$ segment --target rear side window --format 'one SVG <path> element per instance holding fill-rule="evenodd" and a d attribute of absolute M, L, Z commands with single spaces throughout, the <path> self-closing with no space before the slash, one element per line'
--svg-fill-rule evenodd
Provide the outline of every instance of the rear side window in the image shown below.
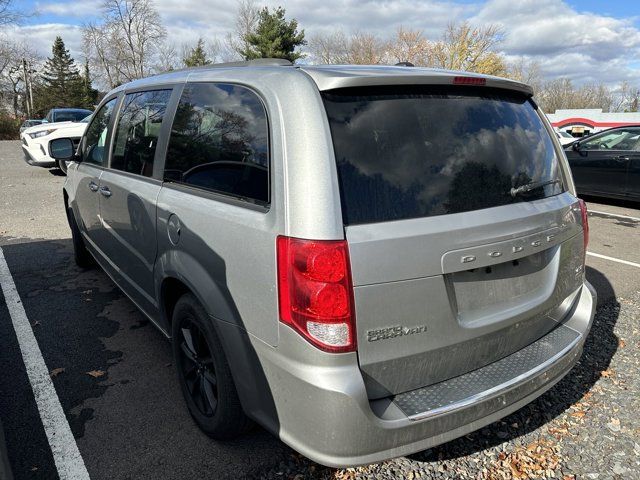
<path fill-rule="evenodd" d="M 580 142 L 580 148 L 583 150 L 623 150 L 640 151 L 640 128 L 627 128 L 623 129 L 619 129 L 607 132 L 603 134 L 594 135 L 591 139 Z"/>
<path fill-rule="evenodd" d="M 171 94 L 171 90 L 157 90 L 153 91 L 130 93 L 125 96 L 118 121 L 111 162 L 111 168 L 148 177 L 153 175 L 153 165 L 157 143 L 167 104 Z"/>
<path fill-rule="evenodd" d="M 564 191 L 559 163 L 549 134 L 531 102 L 525 96 L 486 89 L 400 86 L 396 87 L 348 89 L 322 92 L 332 134 L 342 200 L 343 220 L 345 224 L 371 223 L 456 213 L 544 198 Z M 533 188 L 517 188 L 526 185 Z"/>
<path fill-rule="evenodd" d="M 268 125 L 265 109 L 257 94 L 245 87 L 229 84 L 196 83 L 185 86 L 175 117 L 167 152 L 164 176 L 165 181 L 182 183 L 262 204 L 269 203 L 269 162 Z"/>

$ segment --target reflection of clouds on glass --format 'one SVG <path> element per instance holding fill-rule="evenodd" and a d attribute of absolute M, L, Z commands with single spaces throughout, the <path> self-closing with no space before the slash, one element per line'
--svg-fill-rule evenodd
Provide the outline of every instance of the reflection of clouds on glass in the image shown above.
<path fill-rule="evenodd" d="M 186 121 L 193 137 L 200 137 L 204 141 L 216 144 L 223 142 L 238 144 L 235 149 L 249 152 L 255 161 L 266 164 L 268 152 L 267 130 L 264 120 L 265 114 L 263 106 L 254 93 L 245 87 L 228 84 L 194 84 L 187 87 L 183 95 L 177 116 L 181 113 L 190 117 Z"/>
<path fill-rule="evenodd" d="M 500 177 L 500 182 L 484 176 L 484 184 L 477 184 L 477 188 L 511 188 L 527 182 L 558 178 L 558 164 L 552 142 L 542 122 L 531 104 L 524 99 L 517 99 L 490 93 L 485 97 L 444 93 L 427 95 L 421 93 L 404 95 L 374 94 L 368 96 L 326 95 L 327 103 L 337 161 L 342 171 L 347 163 L 354 167 L 349 173 L 377 179 L 378 188 L 393 188 L 395 192 L 412 195 L 424 213 L 444 213 L 453 182 L 470 162 L 486 166 L 486 170 L 477 170 L 478 175 L 490 172 Z M 496 198 L 497 204 L 510 203 L 512 199 L 506 198 L 502 201 Z M 552 185 L 544 193 L 558 193 Z M 468 168 L 463 175 L 470 174 Z"/>

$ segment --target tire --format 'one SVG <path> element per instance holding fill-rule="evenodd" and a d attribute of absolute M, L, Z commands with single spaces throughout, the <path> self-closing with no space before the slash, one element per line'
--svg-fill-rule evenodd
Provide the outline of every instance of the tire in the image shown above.
<path fill-rule="evenodd" d="M 222 345 L 216 333 L 211 319 L 193 294 L 187 293 L 180 298 L 175 306 L 172 317 L 172 346 L 179 383 L 190 414 L 200 429 L 209 436 L 217 440 L 228 440 L 239 436 L 250 428 L 251 422 L 243 411 Z"/>
<path fill-rule="evenodd" d="M 85 269 L 92 267 L 95 263 L 93 258 L 87 249 L 78 226 L 72 209 L 68 207 L 67 212 L 67 216 L 72 235 L 72 239 L 74 252 L 74 260 L 78 267 Z"/>
<path fill-rule="evenodd" d="M 59 158 L 56 162 L 58 169 L 62 171 L 64 175 L 67 175 L 68 166 L 65 160 L 61 160 Z"/>

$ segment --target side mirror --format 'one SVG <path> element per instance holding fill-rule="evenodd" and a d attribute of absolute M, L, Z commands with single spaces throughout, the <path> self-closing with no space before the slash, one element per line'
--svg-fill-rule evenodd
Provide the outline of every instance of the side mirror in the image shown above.
<path fill-rule="evenodd" d="M 572 149 L 577 152 L 578 151 L 580 150 L 580 143 L 581 142 L 577 141 L 572 144 Z"/>
<path fill-rule="evenodd" d="M 71 160 L 75 153 L 72 140 L 68 138 L 61 138 L 50 141 L 49 146 L 49 155 L 53 158 L 57 160 Z"/>

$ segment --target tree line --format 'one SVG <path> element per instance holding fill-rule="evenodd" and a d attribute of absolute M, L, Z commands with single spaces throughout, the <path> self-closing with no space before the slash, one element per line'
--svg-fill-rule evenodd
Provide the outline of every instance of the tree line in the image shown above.
<path fill-rule="evenodd" d="M 508 77 L 531 84 L 536 92 L 537 102 L 549 113 L 561 108 L 601 108 L 606 111 L 637 111 L 640 93 L 637 87 L 625 82 L 613 88 L 600 83 L 576 86 L 569 77 L 545 80 L 539 63 L 528 60 L 509 61 L 500 49 L 506 34 L 496 25 L 474 26 L 464 21 L 450 23 L 439 38 L 427 38 L 422 31 L 401 27 L 388 37 L 365 31 L 346 32 L 339 29 L 307 37 L 295 19 L 288 19 L 284 7 L 272 9 L 258 6 L 253 0 L 239 0 L 234 24 L 226 34 L 219 38 L 198 39 L 195 43 L 178 45 L 168 40 L 165 26 L 153 0 L 104 0 L 96 20 L 83 25 L 82 66 L 78 66 L 59 36 L 53 43 L 51 56 L 46 59 L 39 57 L 28 44 L 14 42 L 5 35 L 0 35 L 0 99 L 3 107 L 17 117 L 28 112 L 34 117 L 42 116 L 50 108 L 58 106 L 91 107 L 99 101 L 100 95 L 93 82 L 103 91 L 133 80 L 165 71 L 227 61 L 271 57 L 322 64 L 390 64 L 408 62 L 414 65 L 475 72 Z M 16 10 L 14 0 L 0 0 L 0 26 L 17 22 L 24 13 Z"/>

